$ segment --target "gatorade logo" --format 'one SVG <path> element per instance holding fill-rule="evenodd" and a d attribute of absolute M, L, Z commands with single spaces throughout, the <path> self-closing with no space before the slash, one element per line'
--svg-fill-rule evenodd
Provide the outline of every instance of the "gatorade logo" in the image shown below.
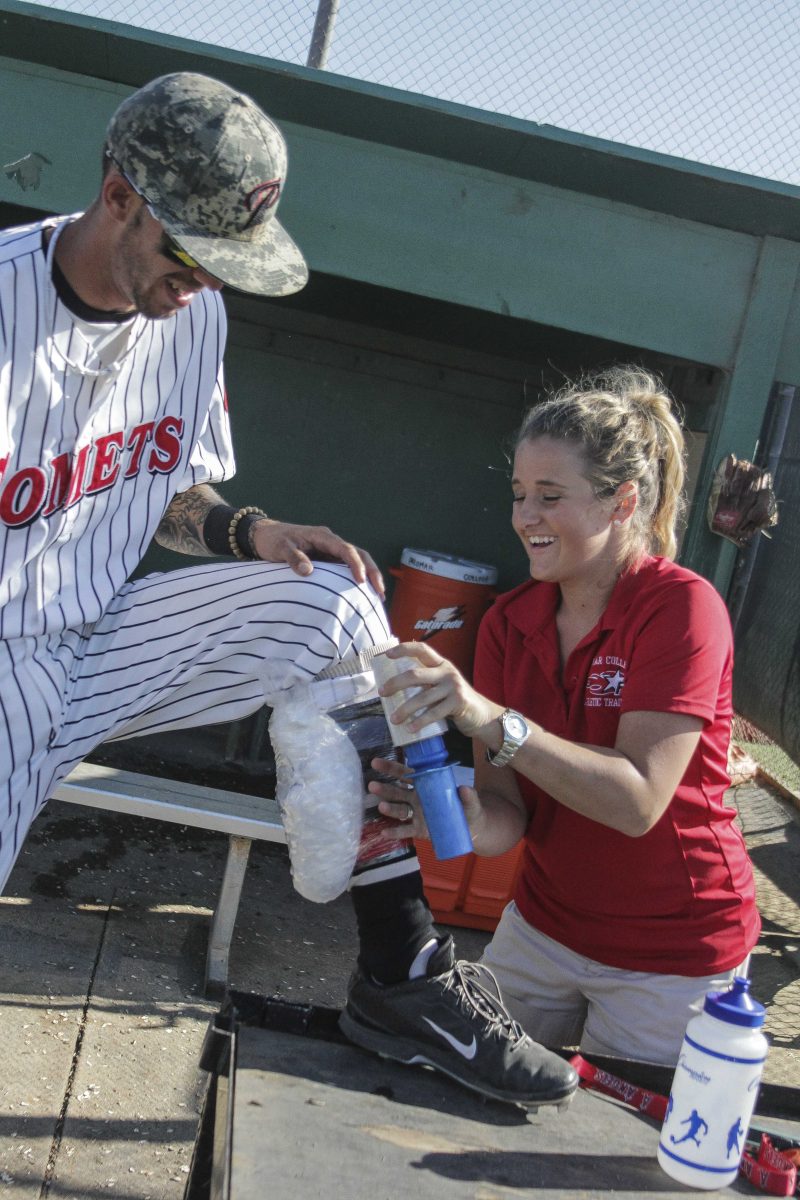
<path fill-rule="evenodd" d="M 460 629 L 464 624 L 464 618 L 466 611 L 466 606 L 462 605 L 438 609 L 431 618 L 418 620 L 414 626 L 414 631 L 420 631 L 424 635 L 419 640 L 426 641 L 433 637 L 437 632 Z"/>

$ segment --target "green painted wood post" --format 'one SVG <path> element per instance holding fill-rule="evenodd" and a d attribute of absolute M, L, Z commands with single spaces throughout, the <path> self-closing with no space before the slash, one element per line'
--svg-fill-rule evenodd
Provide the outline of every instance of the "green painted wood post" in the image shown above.
<path fill-rule="evenodd" d="M 737 550 L 733 543 L 709 531 L 706 511 L 714 473 L 721 459 L 731 452 L 743 459 L 753 459 L 769 400 L 800 269 L 800 244 L 770 237 L 763 239 L 741 327 L 732 368 L 725 394 L 720 397 L 717 422 L 710 433 L 682 553 L 684 563 L 708 578 L 723 596 L 727 596 L 736 561 Z"/>

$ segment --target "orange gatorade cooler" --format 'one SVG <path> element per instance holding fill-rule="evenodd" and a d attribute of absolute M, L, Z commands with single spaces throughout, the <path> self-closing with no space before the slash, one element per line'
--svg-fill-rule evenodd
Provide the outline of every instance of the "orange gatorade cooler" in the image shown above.
<path fill-rule="evenodd" d="M 401 555 L 401 566 L 390 571 L 397 580 L 389 610 L 389 617 L 393 633 L 401 640 L 429 642 L 444 657 L 448 658 L 466 676 L 471 679 L 475 644 L 480 621 L 496 594 L 497 569 L 493 566 L 434 551 L 405 548 Z"/>

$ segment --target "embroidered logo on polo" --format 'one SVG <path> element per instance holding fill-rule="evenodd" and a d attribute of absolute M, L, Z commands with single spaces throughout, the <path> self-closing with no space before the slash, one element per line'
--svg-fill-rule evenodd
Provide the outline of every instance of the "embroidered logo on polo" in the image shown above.
<path fill-rule="evenodd" d="M 627 661 L 613 655 L 598 655 L 593 659 L 591 672 L 586 684 L 585 707 L 621 707 L 621 696 L 625 683 L 627 667 Z"/>

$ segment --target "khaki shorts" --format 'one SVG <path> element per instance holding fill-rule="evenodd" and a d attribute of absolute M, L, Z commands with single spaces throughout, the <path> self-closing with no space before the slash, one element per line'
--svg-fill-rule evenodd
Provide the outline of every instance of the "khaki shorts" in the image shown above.
<path fill-rule="evenodd" d="M 550 1047 L 578 1047 L 582 1053 L 633 1059 L 668 1065 L 676 1063 L 688 1019 L 700 1012 L 707 991 L 726 989 L 735 975 L 746 974 L 750 956 L 738 968 L 701 978 L 630 971 L 608 966 L 574 952 L 536 930 L 522 917 L 513 900 L 505 909 L 495 933 L 481 960 L 495 975 L 510 1013 L 534 1039 Z"/>

